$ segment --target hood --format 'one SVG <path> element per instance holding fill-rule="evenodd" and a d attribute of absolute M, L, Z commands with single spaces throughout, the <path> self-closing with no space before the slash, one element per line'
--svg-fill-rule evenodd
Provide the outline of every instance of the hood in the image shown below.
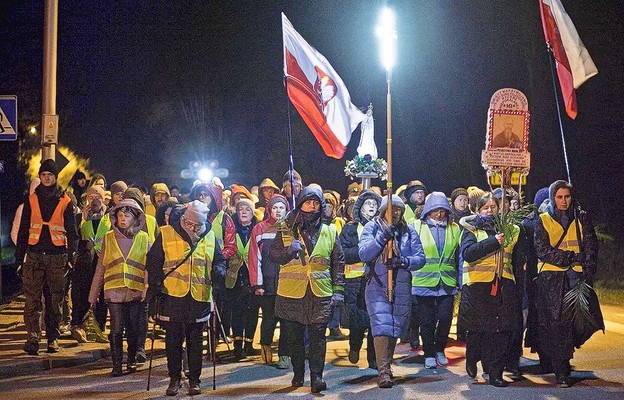
<path fill-rule="evenodd" d="M 143 229 L 146 225 L 146 218 L 144 213 L 142 209 L 136 201 L 132 199 L 127 198 L 122 200 L 110 210 L 110 216 L 111 226 L 115 226 L 117 219 L 117 212 L 121 209 L 126 207 L 134 210 L 137 214 L 138 226 L 139 229 Z"/>
<path fill-rule="evenodd" d="M 150 191 L 150 198 L 151 202 L 155 207 L 156 205 L 155 198 L 155 194 L 159 192 L 165 193 L 169 196 L 171 196 L 169 189 L 165 183 L 154 183 L 151 188 Z"/>
<path fill-rule="evenodd" d="M 427 196 L 424 204 L 420 219 L 423 221 L 426 221 L 427 215 L 433 210 L 441 208 L 447 211 L 447 218 L 450 217 L 451 209 L 447 198 L 445 194 L 441 192 L 436 192 L 434 191 Z"/>
<path fill-rule="evenodd" d="M 357 223 L 362 223 L 364 222 L 360 215 L 360 210 L 366 200 L 370 199 L 374 199 L 377 203 L 378 207 L 378 211 L 381 204 L 382 198 L 376 193 L 369 189 L 365 189 L 367 190 L 362 191 L 355 202 L 353 210 L 354 220 Z"/>
<path fill-rule="evenodd" d="M 240 193 L 253 202 L 254 202 L 253 196 L 252 195 L 247 188 L 242 185 L 233 184 L 231 187 L 230 205 L 234 207 L 234 203 L 235 195 Z"/>
<path fill-rule="evenodd" d="M 296 224 L 301 222 L 300 218 L 301 208 L 304 202 L 310 199 L 317 199 L 320 203 L 320 209 L 318 215 L 319 223 L 322 212 L 325 205 L 325 199 L 321 189 L 315 186 L 306 186 L 301 192 L 299 196 L 296 200 L 296 205 L 294 209 L 287 214 L 285 219 L 288 225 L 288 226 L 292 227 Z"/>
<path fill-rule="evenodd" d="M 208 191 L 212 197 L 212 202 L 216 206 L 214 212 L 212 207 L 210 208 L 209 215 L 212 215 L 221 211 L 223 207 L 223 189 L 217 185 L 211 184 L 206 187 Z"/>
<path fill-rule="evenodd" d="M 277 186 L 270 178 L 266 178 L 260 183 L 259 188 L 260 189 L 268 187 L 276 190 L 276 192 L 279 192 L 280 189 Z"/>
<path fill-rule="evenodd" d="M 104 176 L 104 175 L 97 173 L 91 176 L 87 185 L 87 189 L 93 186 L 94 183 L 101 179 L 104 181 L 104 189 L 106 186 L 106 180 Z"/>

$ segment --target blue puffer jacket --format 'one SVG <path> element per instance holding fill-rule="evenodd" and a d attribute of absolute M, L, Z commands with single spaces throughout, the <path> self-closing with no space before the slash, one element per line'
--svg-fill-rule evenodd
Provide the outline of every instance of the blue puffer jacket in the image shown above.
<path fill-rule="evenodd" d="M 394 303 L 389 303 L 387 296 L 387 288 L 388 272 L 386 266 L 382 263 L 380 255 L 386 244 L 382 229 L 379 223 L 379 217 L 375 217 L 372 221 L 366 224 L 362 233 L 359 244 L 359 253 L 361 260 L 367 263 L 366 270 L 366 276 L 371 276 L 366 285 L 365 293 L 367 309 L 370 319 L 373 336 L 388 336 L 396 338 L 401 337 L 408 327 L 411 305 L 411 275 L 410 270 L 414 270 L 423 266 L 426 260 L 420 240 L 412 226 L 403 227 L 404 232 L 400 237 L 399 243 L 400 255 L 407 258 L 410 262 L 406 269 L 394 269 Z M 374 273 L 379 279 L 371 275 L 370 266 L 374 262 Z"/>

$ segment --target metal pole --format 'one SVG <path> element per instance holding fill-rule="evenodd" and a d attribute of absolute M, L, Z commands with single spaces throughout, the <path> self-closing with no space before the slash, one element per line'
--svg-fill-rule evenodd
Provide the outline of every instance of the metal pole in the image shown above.
<path fill-rule="evenodd" d="M 392 140 L 391 117 L 391 71 L 387 69 L 387 196 L 388 206 L 386 210 L 386 219 L 388 226 L 392 226 L 392 196 L 393 192 L 392 173 Z M 393 303 L 394 297 L 393 289 L 394 281 L 393 270 L 389 269 L 388 272 L 388 300 Z M 394 240 L 388 241 L 386 250 L 388 255 L 387 259 L 389 260 L 393 255 Z"/>
<path fill-rule="evenodd" d="M 50 115 L 56 115 L 56 84 L 57 62 L 57 43 L 58 21 L 58 0 L 45 0 L 44 19 L 44 36 L 43 77 L 42 108 L 42 144 L 44 140 L 46 131 L 44 123 L 45 116 Z M 42 146 L 42 160 L 51 159 L 55 160 L 56 144 Z"/>

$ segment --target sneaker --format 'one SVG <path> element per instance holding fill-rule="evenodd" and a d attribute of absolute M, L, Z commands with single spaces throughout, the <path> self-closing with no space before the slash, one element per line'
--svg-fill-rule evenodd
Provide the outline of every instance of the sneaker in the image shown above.
<path fill-rule="evenodd" d="M 445 356 L 444 352 L 438 352 L 436 353 L 436 357 L 437 363 L 441 366 L 447 366 L 449 363 L 448 359 Z"/>
<path fill-rule="evenodd" d="M 57 340 L 51 340 L 53 341 L 48 341 L 47 350 L 48 353 L 57 353 L 60 351 L 60 347 Z"/>
<path fill-rule="evenodd" d="M 188 393 L 190 396 L 197 395 L 198 395 L 202 393 L 199 381 L 190 381 L 189 384 L 189 389 Z"/>
<path fill-rule="evenodd" d="M 290 364 L 288 356 L 279 356 L 276 366 L 277 369 L 289 369 L 289 364 Z"/>
<path fill-rule="evenodd" d="M 169 385 L 166 390 L 166 395 L 169 396 L 177 396 L 178 393 L 181 386 L 180 378 L 170 378 L 170 382 Z"/>
<path fill-rule="evenodd" d="M 86 333 L 83 329 L 78 326 L 72 326 L 70 327 L 71 337 L 79 343 L 87 343 L 88 341 L 86 334 Z"/>
<path fill-rule="evenodd" d="M 38 355 L 39 353 L 39 342 L 35 340 L 31 339 L 30 339 L 28 340 L 27 340 L 23 348 L 23 349 L 27 354 L 32 355 Z"/>
<path fill-rule="evenodd" d="M 437 363 L 435 358 L 433 357 L 426 357 L 425 360 L 424 364 L 425 368 L 429 369 L 433 369 L 437 368 Z"/>

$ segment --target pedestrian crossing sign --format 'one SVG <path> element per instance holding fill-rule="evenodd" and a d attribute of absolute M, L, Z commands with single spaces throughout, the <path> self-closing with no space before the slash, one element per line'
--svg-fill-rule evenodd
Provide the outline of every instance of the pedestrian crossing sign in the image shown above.
<path fill-rule="evenodd" d="M 8 96 L 0 96 L 0 141 L 13 141 L 17 139 L 17 97 L 12 95 Z"/>

